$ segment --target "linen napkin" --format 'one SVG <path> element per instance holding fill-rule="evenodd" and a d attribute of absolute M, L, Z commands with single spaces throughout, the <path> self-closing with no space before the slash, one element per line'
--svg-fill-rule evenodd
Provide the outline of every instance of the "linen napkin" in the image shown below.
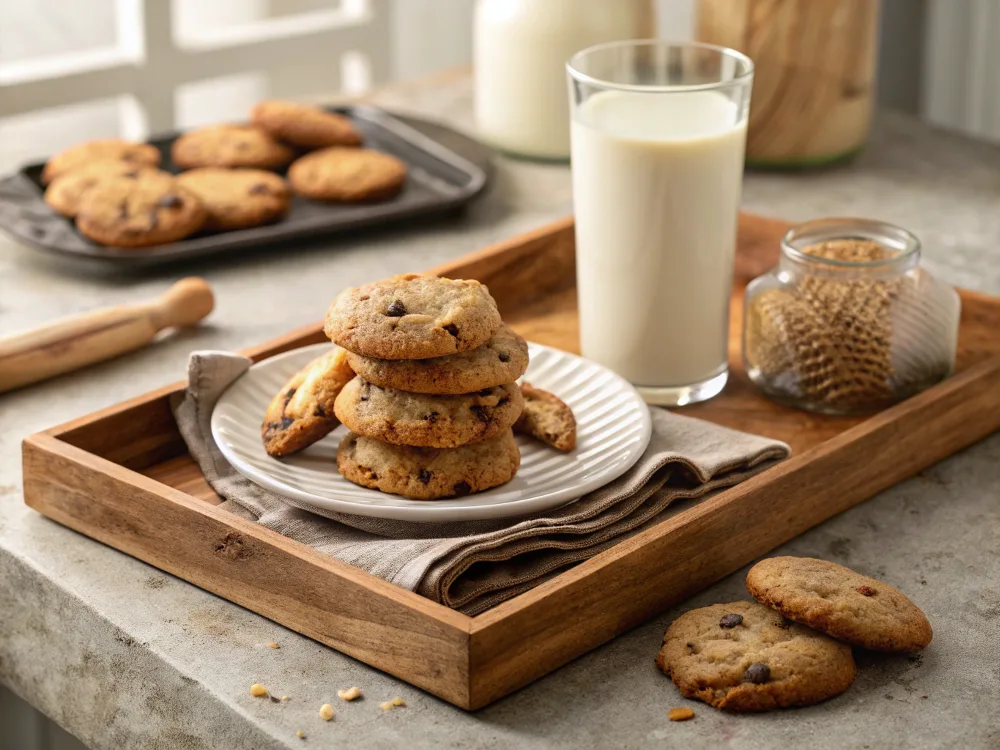
<path fill-rule="evenodd" d="M 253 364 L 247 357 L 225 352 L 193 352 L 189 364 L 189 387 L 172 404 L 181 435 L 210 485 L 224 499 L 223 508 L 391 582 L 472 616 L 535 586 L 566 569 L 661 521 L 674 501 L 701 498 L 749 478 L 791 454 L 786 444 L 653 408 L 651 442 L 639 461 L 625 475 L 561 508 L 518 518 L 440 523 L 419 523 L 344 514 L 313 508 L 260 487 L 238 473 L 222 455 L 211 436 L 210 419 L 215 404 L 227 387 Z"/>

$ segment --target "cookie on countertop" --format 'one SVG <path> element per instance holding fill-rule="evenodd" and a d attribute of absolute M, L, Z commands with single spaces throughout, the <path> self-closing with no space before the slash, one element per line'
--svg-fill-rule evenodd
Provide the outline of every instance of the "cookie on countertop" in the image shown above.
<path fill-rule="evenodd" d="M 491 438 L 510 429 L 517 419 L 524 403 L 517 384 L 507 384 L 468 394 L 456 395 L 432 395 L 411 393 L 370 384 L 359 376 L 347 384 L 336 400 L 335 411 L 337 418 L 355 433 L 398 445 L 451 448 Z"/>
<path fill-rule="evenodd" d="M 854 681 L 856 669 L 850 647 L 809 628 L 789 621 L 773 610 L 756 602 L 741 601 L 728 604 L 718 604 L 689 611 L 673 622 L 666 632 L 655 664 L 672 679 L 685 697 L 699 699 L 717 708 L 735 711 L 758 711 L 815 704 L 844 692 Z"/>
<path fill-rule="evenodd" d="M 146 143 L 135 142 L 116 138 L 110 138 L 83 142 L 59 152 L 50 158 L 43 169 L 41 180 L 46 185 L 57 177 L 92 162 L 110 160 L 127 162 L 139 166 L 158 166 L 161 160 L 161 153 L 156 147 Z"/>
<path fill-rule="evenodd" d="M 379 359 L 349 352 L 347 356 L 354 371 L 375 385 L 414 393 L 455 395 L 469 393 L 513 382 L 523 374 L 529 362 L 527 342 L 504 323 L 496 332 L 483 346 L 461 353 L 428 359 L 400 360 Z"/>
<path fill-rule="evenodd" d="M 275 221 L 287 213 L 290 203 L 288 186 L 283 178 L 272 172 L 256 169 L 229 169 L 214 167 L 201 167 L 182 173 L 175 178 L 182 185 L 199 197 L 208 212 L 208 219 L 204 229 L 212 231 L 224 231 L 258 226 Z"/>
<path fill-rule="evenodd" d="M 62 215 L 71 218 L 76 216 L 81 202 L 86 193 L 99 184 L 116 178 L 135 179 L 141 176 L 148 179 L 173 180 L 173 175 L 151 166 L 140 165 L 120 160 L 100 160 L 84 164 L 54 178 L 49 184 L 44 195 L 45 202 Z"/>
<path fill-rule="evenodd" d="M 195 129 L 180 136 L 173 144 L 171 152 L 173 162 L 183 169 L 191 169 L 199 167 L 239 167 L 263 169 L 281 169 L 293 160 L 295 153 L 293 149 L 277 141 L 265 131 L 252 125 L 218 124 Z"/>
<path fill-rule="evenodd" d="M 530 436 L 558 450 L 566 452 L 574 450 L 576 446 L 577 430 L 576 420 L 570 407 L 552 393 L 532 386 L 528 383 L 522 383 L 521 390 L 524 401 L 524 408 L 513 428 L 515 432 Z"/>
<path fill-rule="evenodd" d="M 394 445 L 350 433 L 343 438 L 338 449 L 337 460 L 340 473 L 351 482 L 369 488 L 418 500 L 429 500 L 467 495 L 504 484 L 514 477 L 520 464 L 519 450 L 511 432 L 508 430 L 497 437 L 452 449 L 423 448 Z"/>
<path fill-rule="evenodd" d="M 275 100 L 267 100 L 256 103 L 251 112 L 251 122 L 264 129 L 276 138 L 304 148 L 320 148 L 334 146 L 343 146 L 354 147 L 361 145 L 362 137 L 349 118 L 328 111 L 318 106 L 303 103 Z"/>
<path fill-rule="evenodd" d="M 354 353 L 382 359 L 421 359 L 445 356 L 474 349 L 486 343 L 500 327 L 501 319 L 496 304 L 485 286 L 474 280 L 457 280 L 413 274 L 405 274 L 340 292 L 326 315 L 325 332 L 332 341 Z"/>
<path fill-rule="evenodd" d="M 746 579 L 747 589 L 759 602 L 773 608 L 789 619 L 802 623 L 842 641 L 868 649 L 880 651 L 908 652 L 925 648 L 932 641 L 932 629 L 924 613 L 908 598 L 894 587 L 831 562 L 812 558 L 772 557 L 761 561 L 751 568 Z"/>
<path fill-rule="evenodd" d="M 340 424 L 334 413 L 334 403 L 342 388 L 355 376 L 347 362 L 344 349 L 333 347 L 330 351 L 313 360 L 293 376 L 269 404 L 261 430 L 262 439 L 267 453 L 278 458 L 305 449 L 328 434 Z"/>
<path fill-rule="evenodd" d="M 388 154 L 369 149 L 341 147 L 331 147 L 309 153 L 297 159 L 288 170 L 288 179 L 294 190 L 305 197 L 317 200 L 343 202 L 359 202 L 383 200 L 393 197 L 402 189 L 407 173 L 406 165 L 400 160 Z"/>
<path fill-rule="evenodd" d="M 138 248 L 177 241 L 197 232 L 205 223 L 208 214 L 200 201 L 194 194 L 177 184 L 175 179 L 163 180 L 158 176 L 150 178 L 141 175 L 134 179 L 113 179 L 96 186 L 87 192 L 81 201 L 76 220 L 77 229 L 90 239 L 105 245 L 127 248 Z"/>

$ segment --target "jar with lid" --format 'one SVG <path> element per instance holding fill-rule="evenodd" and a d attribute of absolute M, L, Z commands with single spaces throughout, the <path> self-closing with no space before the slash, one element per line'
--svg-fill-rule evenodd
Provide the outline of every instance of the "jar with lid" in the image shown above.
<path fill-rule="evenodd" d="M 650 0 L 477 0 L 474 18 L 474 107 L 477 130 L 483 140 L 506 152 L 537 159 L 567 160 L 570 152 L 569 112 L 565 67 L 567 61 L 576 51 L 604 42 L 653 36 L 653 8 Z"/>
<path fill-rule="evenodd" d="M 792 228 L 782 240 L 779 266 L 749 284 L 744 305 L 743 362 L 751 381 L 772 399 L 800 408 L 828 414 L 853 414 L 877 411 L 928 388 L 950 375 L 954 367 L 961 304 L 957 292 L 920 266 L 920 243 L 912 233 L 888 223 L 861 219 L 821 219 Z"/>

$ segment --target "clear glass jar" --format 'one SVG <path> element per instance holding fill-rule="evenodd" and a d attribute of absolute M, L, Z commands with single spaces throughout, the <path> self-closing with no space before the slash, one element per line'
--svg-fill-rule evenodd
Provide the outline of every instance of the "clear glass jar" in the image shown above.
<path fill-rule="evenodd" d="M 821 219 L 792 228 L 782 240 L 779 266 L 749 284 L 744 305 L 743 362 L 751 381 L 771 398 L 795 407 L 828 414 L 853 414 L 877 411 L 928 388 L 950 375 L 954 368 L 960 311 L 959 295 L 920 266 L 920 243 L 912 233 L 890 224 L 862 219 Z"/>

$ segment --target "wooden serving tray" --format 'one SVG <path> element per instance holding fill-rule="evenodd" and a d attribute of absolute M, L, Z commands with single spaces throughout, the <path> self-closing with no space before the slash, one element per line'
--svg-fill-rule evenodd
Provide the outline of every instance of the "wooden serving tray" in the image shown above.
<path fill-rule="evenodd" d="M 957 375 L 934 388 L 870 418 L 831 418 L 788 409 L 766 400 L 751 388 L 739 364 L 740 302 L 747 281 L 774 265 L 785 223 L 746 215 L 741 219 L 730 352 L 733 375 L 723 395 L 683 413 L 789 442 L 794 457 L 739 485 L 681 510 L 663 522 L 511 600 L 471 619 L 217 508 L 219 501 L 186 451 L 168 406 L 169 396 L 184 387 L 179 383 L 27 438 L 23 448 L 25 502 L 55 520 L 409 682 L 465 709 L 477 709 L 544 675 L 730 573 L 791 538 L 1000 428 L 1000 300 L 964 291 Z M 573 224 L 568 219 L 437 268 L 436 273 L 459 278 L 476 278 L 488 284 L 506 320 L 529 339 L 571 350 L 577 349 Z M 319 323 L 247 352 L 256 359 L 324 340 Z"/>

